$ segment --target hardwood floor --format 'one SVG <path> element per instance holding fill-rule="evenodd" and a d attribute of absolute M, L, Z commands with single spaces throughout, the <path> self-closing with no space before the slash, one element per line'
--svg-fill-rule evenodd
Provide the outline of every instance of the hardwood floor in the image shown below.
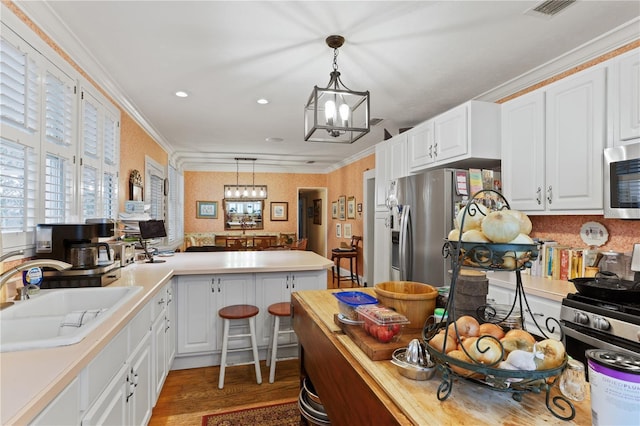
<path fill-rule="evenodd" d="M 226 369 L 224 390 L 218 389 L 219 366 L 170 371 L 166 380 L 149 424 L 153 426 L 168 425 L 175 426 L 200 425 L 202 416 L 235 407 L 250 405 L 263 405 L 270 402 L 274 403 L 297 398 L 300 389 L 299 360 L 287 360 L 276 363 L 276 377 L 273 384 L 268 383 L 269 369 L 262 360 L 261 365 L 263 384 L 257 385 L 253 365 L 232 366 Z M 336 288 L 338 283 L 333 284 L 331 270 L 327 277 L 327 288 Z M 344 288 L 357 287 L 357 283 L 342 281 L 339 287 Z"/>

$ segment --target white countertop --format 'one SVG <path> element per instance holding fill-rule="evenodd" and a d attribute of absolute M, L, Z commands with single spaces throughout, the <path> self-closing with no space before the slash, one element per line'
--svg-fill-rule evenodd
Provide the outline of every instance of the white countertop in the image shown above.
<path fill-rule="evenodd" d="M 0 353 L 0 425 L 26 424 L 49 404 L 82 370 L 137 313 L 174 275 L 303 271 L 328 269 L 332 264 L 330 260 L 309 251 L 295 251 L 275 250 L 269 251 L 226 252 L 200 252 L 178 253 L 170 257 L 156 257 L 167 262 L 154 264 L 138 263 L 122 268 L 122 277 L 109 286 L 142 286 L 143 290 L 125 304 L 79 343 L 62 347 L 34 350 Z"/>

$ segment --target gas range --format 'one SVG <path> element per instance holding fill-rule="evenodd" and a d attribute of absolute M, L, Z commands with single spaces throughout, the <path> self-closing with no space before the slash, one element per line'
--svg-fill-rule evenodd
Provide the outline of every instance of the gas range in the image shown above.
<path fill-rule="evenodd" d="M 105 286 L 120 278 L 121 274 L 119 261 L 107 265 L 103 265 L 92 268 L 74 268 L 60 271 L 54 270 L 47 270 L 43 271 L 43 280 L 41 288 L 45 289 L 64 288 L 93 287 L 98 287 Z"/>
<path fill-rule="evenodd" d="M 577 294 L 568 294 L 562 302 L 560 313 L 560 320 L 566 339 L 567 352 L 573 357 L 584 362 L 585 358 L 584 351 L 588 349 L 607 349 L 640 356 L 640 303 L 613 302 L 592 298 Z"/>

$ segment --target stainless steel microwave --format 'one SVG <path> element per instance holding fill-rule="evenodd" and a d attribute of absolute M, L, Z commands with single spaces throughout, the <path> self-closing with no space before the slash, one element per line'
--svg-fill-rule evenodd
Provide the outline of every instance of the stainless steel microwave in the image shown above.
<path fill-rule="evenodd" d="M 640 142 L 604 149 L 604 198 L 605 202 L 604 209 L 604 216 L 608 218 L 631 219 L 640 219 Z"/>

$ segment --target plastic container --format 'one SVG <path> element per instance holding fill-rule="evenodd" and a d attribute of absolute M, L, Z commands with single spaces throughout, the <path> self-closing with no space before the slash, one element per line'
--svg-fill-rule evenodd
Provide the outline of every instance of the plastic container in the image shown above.
<path fill-rule="evenodd" d="M 438 295 L 438 291 L 435 287 L 423 283 L 407 281 L 389 281 L 378 283 L 374 287 L 377 297 L 383 305 L 391 308 L 405 316 L 411 322 L 407 327 L 415 329 L 422 329 L 427 319 L 433 315 L 436 304 L 436 299 Z"/>
<path fill-rule="evenodd" d="M 354 291 L 350 291 L 346 292 L 337 292 L 332 294 L 338 299 L 339 313 L 348 320 L 357 321 L 358 319 L 358 315 L 355 311 L 358 306 L 372 304 L 378 304 L 378 300 L 366 293 Z"/>
<path fill-rule="evenodd" d="M 393 310 L 381 305 L 361 305 L 355 309 L 360 320 L 363 321 L 362 326 L 367 333 L 379 342 L 384 343 L 394 342 L 398 341 L 405 325 L 410 323 L 408 319 L 403 315 Z"/>

